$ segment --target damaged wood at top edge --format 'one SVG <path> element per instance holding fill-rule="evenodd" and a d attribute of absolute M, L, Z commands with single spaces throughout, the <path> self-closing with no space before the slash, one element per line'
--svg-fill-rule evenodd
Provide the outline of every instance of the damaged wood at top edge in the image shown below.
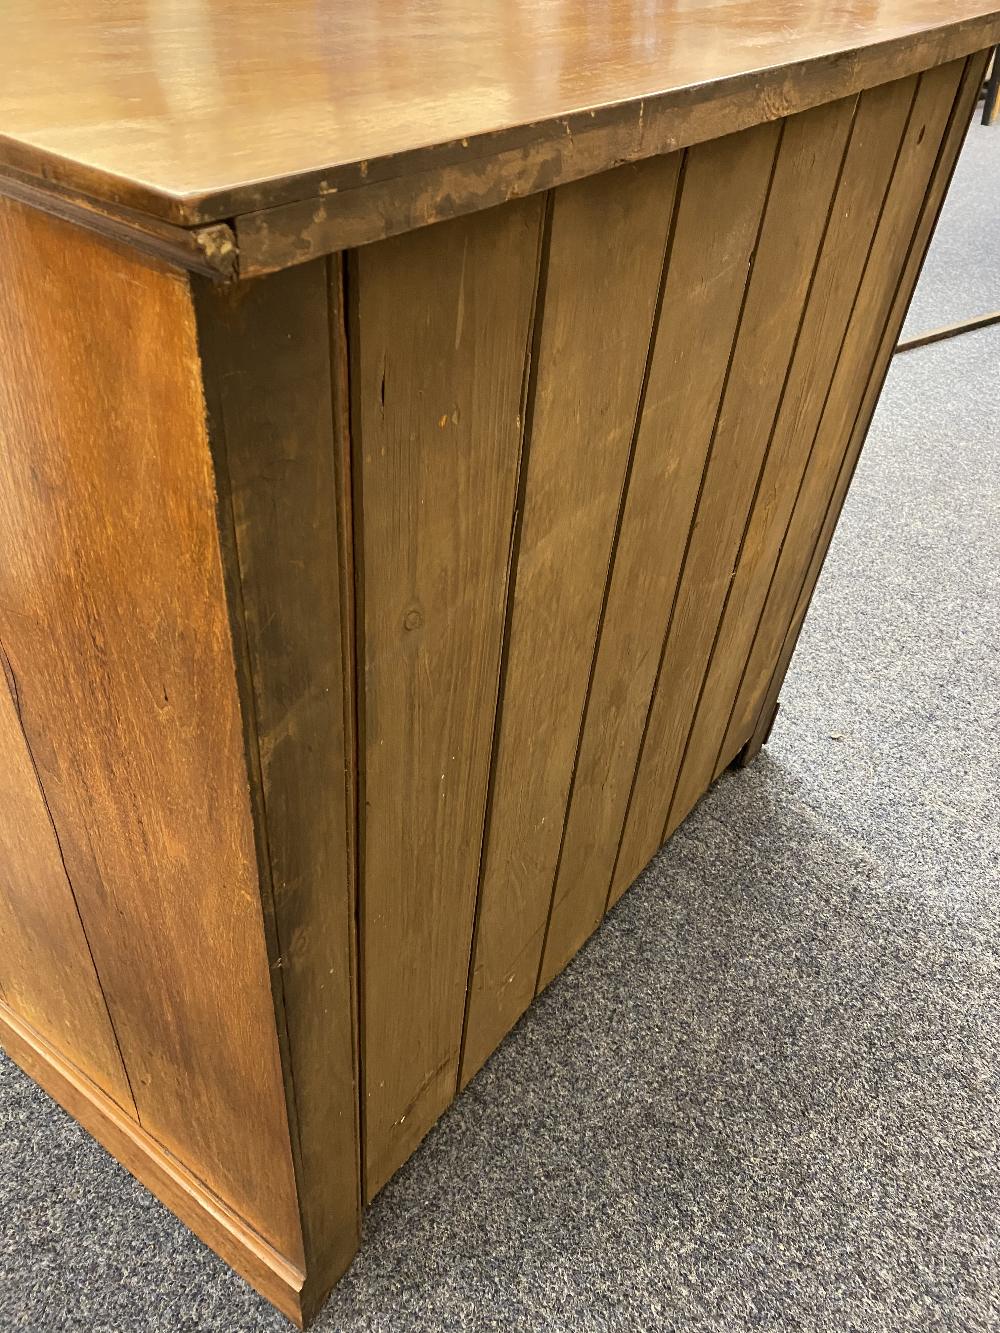
<path fill-rule="evenodd" d="M 72 221 L 153 258 L 221 282 L 258 276 L 538 193 L 627 163 L 665 154 L 799 112 L 935 66 L 991 45 L 1000 30 L 1000 15 L 980 14 L 936 28 L 741 72 L 456 139 L 348 161 L 332 167 L 212 191 L 204 195 L 159 196 L 140 183 L 21 149 L 0 134 L 0 193 Z"/>
<path fill-rule="evenodd" d="M 832 102 L 970 54 L 997 25 L 982 17 L 902 42 L 892 42 L 745 74 L 545 122 L 502 135 L 489 136 L 490 147 L 476 154 L 474 140 L 464 141 L 459 154 L 447 147 L 399 156 L 394 174 L 385 174 L 386 163 L 361 162 L 356 177 L 305 198 L 246 211 L 234 217 L 241 276 L 257 276 L 534 194 L 632 162 L 672 152 Z"/>
<path fill-rule="evenodd" d="M 150 257 L 201 275 L 216 283 L 234 281 L 238 275 L 238 249 L 233 227 L 224 221 L 190 228 L 161 221 L 131 209 L 110 205 L 48 182 L 43 187 L 22 173 L 11 173 L 8 167 L 8 174 L 0 174 L 0 194 L 65 221 L 71 222 Z"/>
<path fill-rule="evenodd" d="M 99 119 L 67 135 L 64 107 L 54 102 L 44 76 L 31 97 L 11 76 L 0 99 L 0 174 L 24 172 L 43 186 L 54 184 L 188 228 L 470 162 L 598 131 L 613 139 L 634 134 L 642 147 L 651 127 L 701 106 L 757 100 L 759 123 L 995 45 L 1000 27 L 1000 11 L 981 9 L 983 0 L 887 0 L 885 5 L 822 8 L 802 0 L 777 0 L 770 16 L 744 0 L 723 6 L 696 0 L 679 11 L 615 0 L 606 19 L 626 33 L 637 9 L 645 12 L 649 27 L 640 48 L 625 39 L 597 52 L 573 4 L 533 6 L 535 48 L 545 67 L 563 69 L 566 79 L 536 81 L 516 44 L 500 40 L 495 23 L 472 7 L 458 24 L 421 11 L 413 31 L 393 4 L 371 15 L 371 26 L 322 25 L 297 34 L 294 23 L 267 32 L 267 7 L 239 15 L 241 29 L 267 52 L 255 91 L 239 77 L 239 45 L 216 50 L 217 64 L 190 66 L 186 9 L 201 15 L 201 6 L 181 4 L 176 19 L 176 59 L 166 66 L 151 59 L 158 46 L 143 9 L 96 41 L 106 20 L 95 0 L 56 0 L 74 57 L 61 71 L 87 88 L 128 59 L 135 65 L 133 93 L 150 86 L 150 119 L 137 123 L 129 103 L 104 102 Z M 8 75 L 16 57 L 47 74 L 47 26 L 31 18 L 33 7 L 14 5 L 27 11 L 13 29 L 23 40 L 4 53 Z M 192 88 L 196 69 L 205 92 L 189 109 L 202 111 L 206 129 L 193 149 L 177 131 L 178 94 Z M 442 105 L 433 68 L 409 55 L 438 48 L 457 77 Z M 336 111 L 308 85 L 313 70 L 341 68 Z M 495 115 L 481 109 L 483 77 L 505 96 Z M 367 102 L 381 88 L 384 113 L 373 118 Z M 711 41 L 690 41 L 702 21 Z M 671 150 L 675 146 L 640 150 L 635 158 Z"/>

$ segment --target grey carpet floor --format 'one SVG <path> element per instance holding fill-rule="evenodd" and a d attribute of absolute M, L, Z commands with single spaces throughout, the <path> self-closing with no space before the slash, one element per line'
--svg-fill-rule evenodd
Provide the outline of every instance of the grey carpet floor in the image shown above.
<path fill-rule="evenodd" d="M 368 1212 L 363 1251 L 316 1323 L 321 1333 L 473 1330 L 880 1331 L 916 1330 L 981 1333 L 1000 1328 L 1000 757 L 1000 382 L 1000 329 L 990 329 L 897 358 L 787 686 L 771 746 L 747 772 L 725 775 L 558 982 L 548 990 Z M 5 1059 L 0 1065 L 0 1329 L 257 1333 L 289 1327 Z M 966 186 L 961 176 L 917 302 L 919 328 L 971 313 L 983 283 L 948 228 L 970 226 L 960 201 L 983 214 L 982 164 L 992 172 L 992 217 L 1000 197 L 1000 130 L 972 130 Z M 981 257 L 1000 275 L 1000 245 Z"/>

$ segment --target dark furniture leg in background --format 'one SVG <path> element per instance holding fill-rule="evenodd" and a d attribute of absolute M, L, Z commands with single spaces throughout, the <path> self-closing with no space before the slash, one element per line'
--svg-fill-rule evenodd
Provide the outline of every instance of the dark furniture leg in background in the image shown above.
<path fill-rule="evenodd" d="M 1000 114 L 1000 57 L 1000 48 L 994 48 L 991 70 L 986 87 L 982 120 L 983 125 L 995 125 Z"/>

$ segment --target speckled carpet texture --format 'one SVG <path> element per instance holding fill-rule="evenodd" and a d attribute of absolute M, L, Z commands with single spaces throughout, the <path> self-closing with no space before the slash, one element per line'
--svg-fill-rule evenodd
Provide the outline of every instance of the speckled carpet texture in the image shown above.
<path fill-rule="evenodd" d="M 318 1333 L 409 1333 L 460 1330 L 719 1333 L 741 1330 L 986 1333 L 1000 1328 L 1000 326 L 898 356 L 791 672 L 771 744 L 750 769 L 723 777 L 563 976 L 543 996 L 369 1211 L 361 1254 L 315 1324 Z M 253 1333 L 290 1328 L 6 1059 L 0 1058 L 0 1330 Z M 910 334 L 1000 306 L 1000 129 L 974 128 L 907 327 Z"/>

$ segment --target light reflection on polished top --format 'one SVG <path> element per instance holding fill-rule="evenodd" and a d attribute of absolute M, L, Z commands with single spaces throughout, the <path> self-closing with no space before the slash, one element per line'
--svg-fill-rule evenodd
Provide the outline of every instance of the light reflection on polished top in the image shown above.
<path fill-rule="evenodd" d="M 912 48 L 923 33 L 968 32 L 967 51 L 997 39 L 995 0 L 551 0 L 199 0 L 8 0 L 0 17 L 0 164 L 183 222 L 198 222 L 362 182 L 366 171 L 385 176 L 413 169 L 400 155 L 499 133 L 509 146 L 527 143 L 547 123 L 583 110 L 611 116 L 616 104 L 672 95 L 755 72 L 857 52 L 853 60 Z M 490 140 L 466 148 L 477 154 L 495 150 Z"/>

